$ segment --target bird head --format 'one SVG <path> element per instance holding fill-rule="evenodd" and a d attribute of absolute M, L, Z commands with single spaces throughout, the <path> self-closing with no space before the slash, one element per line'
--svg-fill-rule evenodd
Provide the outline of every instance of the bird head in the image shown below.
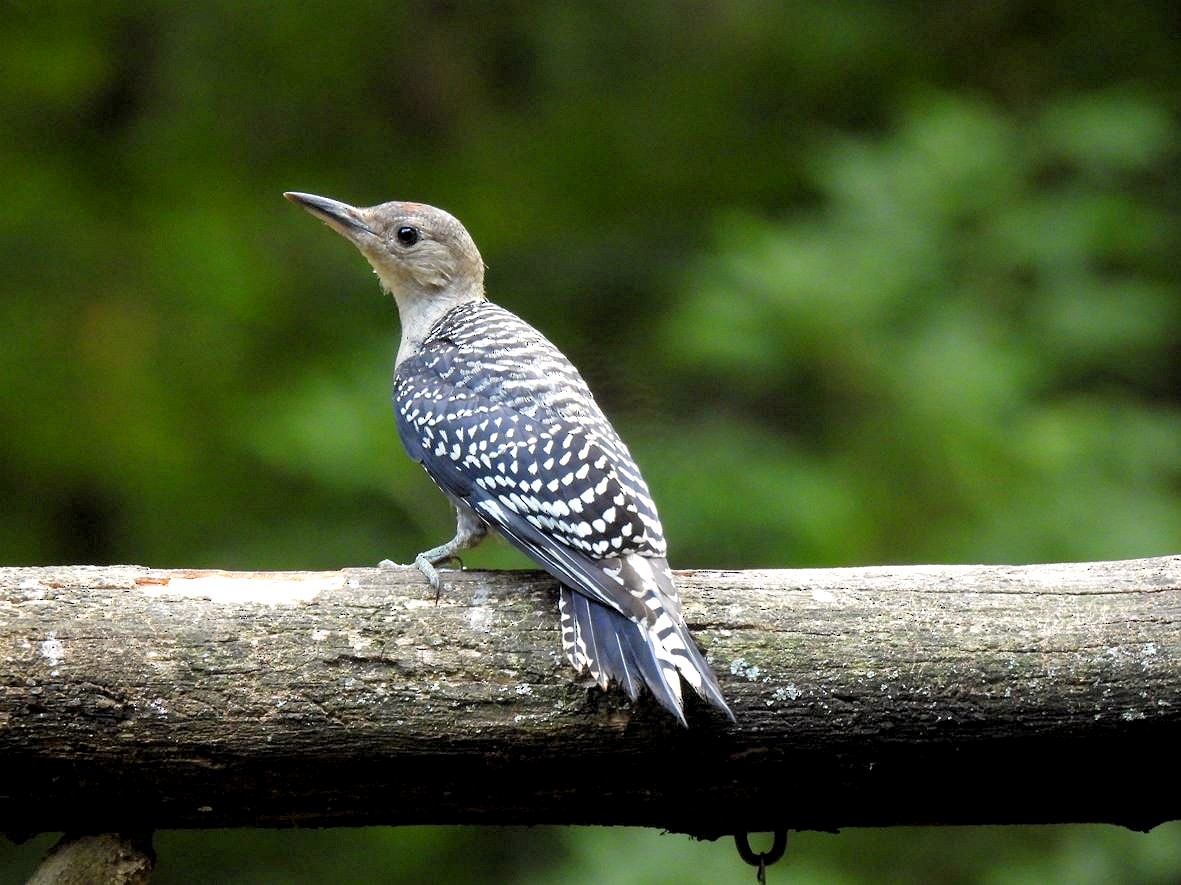
<path fill-rule="evenodd" d="M 357 247 L 373 267 L 384 289 L 394 295 L 400 306 L 420 300 L 430 300 L 445 294 L 450 298 L 482 297 L 484 265 L 473 240 L 461 223 L 446 211 L 424 204 L 408 202 L 389 202 L 369 207 L 356 207 L 330 198 L 298 192 L 288 192 L 283 195 L 304 208 Z"/>

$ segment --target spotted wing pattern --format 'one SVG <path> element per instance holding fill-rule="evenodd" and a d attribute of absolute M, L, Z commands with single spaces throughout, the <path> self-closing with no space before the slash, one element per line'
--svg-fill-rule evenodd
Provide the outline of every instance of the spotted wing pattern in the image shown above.
<path fill-rule="evenodd" d="M 484 300 L 456 306 L 433 326 L 418 353 L 398 366 L 393 394 L 400 436 L 408 452 L 452 499 L 472 510 L 560 581 L 563 648 L 576 669 L 589 672 L 604 687 L 615 680 L 634 700 L 643 684 L 684 723 L 680 682 L 682 676 L 699 694 L 730 715 L 714 676 L 688 632 L 666 558 L 666 543 L 654 502 L 630 453 L 598 406 L 581 375 L 551 342 L 517 316 Z"/>

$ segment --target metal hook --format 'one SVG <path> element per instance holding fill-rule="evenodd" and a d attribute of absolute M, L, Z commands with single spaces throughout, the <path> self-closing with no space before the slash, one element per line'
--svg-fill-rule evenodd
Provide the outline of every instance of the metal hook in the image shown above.
<path fill-rule="evenodd" d="M 758 868 L 757 877 L 758 885 L 765 885 L 765 869 L 767 865 L 773 864 L 783 857 L 787 848 L 787 830 L 774 830 L 774 839 L 771 849 L 766 852 L 756 853 L 750 847 L 748 831 L 734 835 L 735 844 L 738 852 L 743 861 Z"/>

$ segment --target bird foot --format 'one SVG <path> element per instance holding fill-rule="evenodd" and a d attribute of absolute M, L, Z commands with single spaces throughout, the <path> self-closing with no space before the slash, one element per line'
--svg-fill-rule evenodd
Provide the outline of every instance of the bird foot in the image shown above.
<path fill-rule="evenodd" d="M 441 594 L 442 583 L 437 566 L 448 562 L 455 562 L 462 571 L 463 565 L 462 560 L 457 555 L 447 555 L 433 561 L 424 554 L 420 554 L 416 558 L 414 564 L 425 576 L 435 592 L 435 604 L 437 604 Z"/>

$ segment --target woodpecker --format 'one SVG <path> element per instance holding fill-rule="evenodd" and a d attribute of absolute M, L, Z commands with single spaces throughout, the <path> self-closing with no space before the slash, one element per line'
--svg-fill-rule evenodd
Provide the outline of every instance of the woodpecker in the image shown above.
<path fill-rule="evenodd" d="M 643 686 L 685 726 L 681 679 L 733 721 L 715 676 L 688 631 L 666 555 L 666 543 L 657 510 L 638 467 L 576 368 L 545 336 L 509 311 L 486 300 L 483 263 L 473 239 L 457 219 L 436 207 L 410 202 L 389 202 L 365 208 L 316 195 L 288 191 L 285 195 L 352 243 L 371 264 L 383 288 L 396 301 L 402 334 L 395 362 L 393 400 L 399 436 L 410 457 L 421 464 L 457 510 L 457 530 L 453 539 L 418 555 L 414 562 L 439 593 L 438 565 L 481 542 L 491 527 L 558 580 L 562 645 L 576 672 L 588 672 L 603 690 L 614 682 L 635 702 Z"/>

